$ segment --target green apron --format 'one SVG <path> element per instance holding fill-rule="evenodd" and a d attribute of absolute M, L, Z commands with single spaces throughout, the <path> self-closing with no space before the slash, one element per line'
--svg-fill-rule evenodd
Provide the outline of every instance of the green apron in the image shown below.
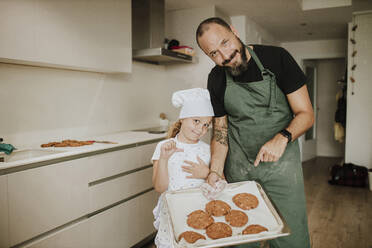
<path fill-rule="evenodd" d="M 305 248 L 310 247 L 307 220 L 302 168 L 298 141 L 296 140 L 288 144 L 281 158 L 276 162 L 262 162 L 255 168 L 253 164 L 261 147 L 283 129 L 287 127 L 293 118 L 293 114 L 288 104 L 286 97 L 276 83 L 275 75 L 263 66 L 253 50 L 247 47 L 250 54 L 259 68 L 263 77 L 262 81 L 243 83 L 234 81 L 230 74 L 226 71 L 226 89 L 224 99 L 225 108 L 228 114 L 228 134 L 229 148 L 224 171 L 228 182 L 236 182 L 250 180 L 256 181 L 262 185 L 264 189 L 281 213 L 291 229 L 291 235 L 268 241 L 271 247 L 292 248 Z M 259 247 L 258 242 L 235 247 Z"/>

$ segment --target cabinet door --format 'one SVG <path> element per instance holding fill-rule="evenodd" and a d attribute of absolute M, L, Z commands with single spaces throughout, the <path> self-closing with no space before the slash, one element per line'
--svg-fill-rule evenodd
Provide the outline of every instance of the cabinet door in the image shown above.
<path fill-rule="evenodd" d="M 153 190 L 148 192 L 130 200 L 105 211 L 94 216 L 89 220 L 90 224 L 90 247 L 95 247 L 99 248 L 104 247 L 131 247 L 156 231 L 153 226 L 153 216 L 152 211 L 156 204 L 158 196 L 156 192 Z"/>
<path fill-rule="evenodd" d="M 117 0 L 88 0 L 70 1 L 48 0 L 22 0 L 12 1 L 8 0 L 0 2 L 0 61 L 7 62 L 61 68 L 103 72 L 131 72 L 132 57 L 131 40 L 131 0 Z"/>
<path fill-rule="evenodd" d="M 9 247 L 9 243 L 8 218 L 8 201 L 7 196 L 8 192 L 7 187 L 7 176 L 0 176 L 0 248 L 1 248 Z"/>
<path fill-rule="evenodd" d="M 14 173 L 8 175 L 8 182 L 9 220 L 10 245 L 13 246 L 38 235 L 74 220 L 87 214 L 89 209 L 88 196 L 88 180 L 86 174 L 88 169 L 85 157 L 80 159 L 73 160 L 36 168 Z"/>

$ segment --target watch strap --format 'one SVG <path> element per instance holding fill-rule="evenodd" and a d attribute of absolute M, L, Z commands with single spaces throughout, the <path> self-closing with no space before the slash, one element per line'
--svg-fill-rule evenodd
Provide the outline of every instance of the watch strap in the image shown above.
<path fill-rule="evenodd" d="M 292 134 L 286 129 L 284 129 L 279 132 L 279 133 L 288 139 L 288 143 L 292 141 Z"/>

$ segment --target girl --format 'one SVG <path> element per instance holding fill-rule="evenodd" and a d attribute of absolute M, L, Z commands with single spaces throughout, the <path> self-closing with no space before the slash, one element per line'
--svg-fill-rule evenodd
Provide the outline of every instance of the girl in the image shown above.
<path fill-rule="evenodd" d="M 192 89 L 175 92 L 172 97 L 172 102 L 175 107 L 181 107 L 179 119 L 169 130 L 167 139 L 158 143 L 152 158 L 153 166 L 153 184 L 156 191 L 162 193 L 168 190 L 176 190 L 197 187 L 204 183 L 209 173 L 210 151 L 210 146 L 199 139 L 207 132 L 210 125 L 214 114 L 208 90 L 199 88 Z M 154 225 L 158 232 L 154 242 L 158 248 L 164 248 L 173 247 L 172 236 L 168 227 L 168 211 L 164 199 L 164 193 L 159 198 L 158 203 L 153 212 L 155 218 Z"/>

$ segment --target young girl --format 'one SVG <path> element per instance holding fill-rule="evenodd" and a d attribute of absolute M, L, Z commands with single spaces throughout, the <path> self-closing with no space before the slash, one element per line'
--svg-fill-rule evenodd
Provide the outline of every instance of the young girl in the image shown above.
<path fill-rule="evenodd" d="M 181 107 L 179 119 L 170 129 L 168 133 L 168 139 L 159 142 L 152 157 L 153 167 L 153 177 L 152 179 L 155 190 L 160 193 L 170 190 L 176 190 L 197 187 L 204 183 L 209 173 L 210 153 L 210 146 L 199 139 L 205 135 L 210 125 L 214 114 L 208 90 L 199 88 L 192 89 L 175 92 L 172 97 L 172 102 L 175 107 Z M 158 248 L 164 248 L 173 247 L 172 236 L 168 227 L 168 211 L 164 199 L 164 193 L 159 198 L 158 203 L 153 212 L 155 218 L 154 225 L 158 232 L 154 242 Z"/>

